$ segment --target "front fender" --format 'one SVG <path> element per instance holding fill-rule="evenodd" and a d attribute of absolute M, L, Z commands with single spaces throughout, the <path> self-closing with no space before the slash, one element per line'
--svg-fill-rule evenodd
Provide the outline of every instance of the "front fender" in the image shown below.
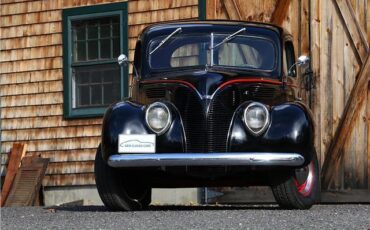
<path fill-rule="evenodd" d="M 288 103 L 275 106 L 269 107 L 270 117 L 271 118 L 269 126 L 263 135 L 257 136 L 252 135 L 245 125 L 243 115 L 244 110 L 250 102 L 248 102 L 243 104 L 236 110 L 230 129 L 228 144 L 228 148 L 230 152 L 285 152 L 287 153 L 292 152 L 301 154 L 305 159 L 305 165 L 310 162 L 314 151 L 314 125 L 310 114 L 304 105 L 297 103 Z"/>
<path fill-rule="evenodd" d="M 118 139 L 120 134 L 156 134 L 150 130 L 145 121 L 145 111 L 147 106 L 126 100 L 127 101 L 120 102 L 109 107 L 106 112 L 103 119 L 101 146 L 103 159 L 107 161 L 110 155 L 118 153 Z M 164 134 L 156 136 L 156 153 L 177 152 L 184 152 L 185 145 L 185 141 L 183 128 L 179 114 L 172 104 L 166 103 L 170 110 L 173 118 L 170 128 Z"/>

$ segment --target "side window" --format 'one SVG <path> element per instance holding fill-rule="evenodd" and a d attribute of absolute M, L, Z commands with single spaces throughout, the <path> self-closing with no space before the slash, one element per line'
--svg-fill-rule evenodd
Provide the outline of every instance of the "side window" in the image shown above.
<path fill-rule="evenodd" d="M 101 116 L 104 112 L 106 107 L 118 100 L 127 94 L 125 85 L 127 85 L 127 72 L 122 70 L 117 64 L 116 59 L 120 53 L 127 53 L 127 4 L 119 3 L 96 6 L 80 7 L 63 10 L 63 36 L 64 60 L 63 64 L 64 72 L 64 113 L 67 118 L 80 117 Z"/>
<path fill-rule="evenodd" d="M 297 73 L 297 70 L 295 65 L 291 70 L 289 74 L 289 70 L 295 62 L 295 58 L 294 49 L 293 43 L 291 41 L 287 41 L 285 44 L 286 59 L 287 69 L 288 72 L 287 75 L 292 77 L 296 77 Z"/>
<path fill-rule="evenodd" d="M 141 41 L 137 41 L 136 43 L 134 57 L 134 64 L 137 69 L 138 73 L 139 72 L 138 74 L 140 74 L 141 67 L 142 63 L 142 59 L 141 55 L 142 49 L 141 51 L 142 44 L 141 46 Z"/>

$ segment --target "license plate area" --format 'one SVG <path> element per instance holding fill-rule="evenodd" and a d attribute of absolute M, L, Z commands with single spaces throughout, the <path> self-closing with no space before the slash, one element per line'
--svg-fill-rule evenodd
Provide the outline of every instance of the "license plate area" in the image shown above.
<path fill-rule="evenodd" d="M 118 152 L 121 153 L 155 153 L 156 139 L 156 135 L 153 134 L 137 135 L 136 134 L 132 135 L 121 134 L 119 135 L 118 146 Z"/>

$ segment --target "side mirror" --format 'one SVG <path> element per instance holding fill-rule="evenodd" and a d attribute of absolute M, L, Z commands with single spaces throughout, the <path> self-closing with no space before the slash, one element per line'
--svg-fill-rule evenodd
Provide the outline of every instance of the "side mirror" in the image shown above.
<path fill-rule="evenodd" d="M 308 64 L 310 62 L 310 58 L 307 56 L 303 55 L 299 57 L 297 61 L 297 65 L 301 66 L 302 65 Z"/>
<path fill-rule="evenodd" d="M 288 71 L 288 76 L 296 75 L 295 74 L 295 70 L 294 68 L 296 65 L 301 66 L 308 64 L 310 62 L 310 58 L 307 56 L 303 55 L 301 56 L 300 56 L 294 64 L 290 66 L 289 70 Z"/>
<path fill-rule="evenodd" d="M 118 56 L 117 61 L 119 65 L 127 65 L 129 62 L 128 57 L 124 54 L 122 54 Z"/>
<path fill-rule="evenodd" d="M 138 80 L 139 78 L 138 72 L 134 64 L 129 61 L 128 57 L 124 54 L 122 54 L 118 56 L 117 61 L 120 66 L 125 65 L 123 66 L 127 66 L 130 63 L 132 64 L 134 72 L 134 78 L 135 76 Z"/>

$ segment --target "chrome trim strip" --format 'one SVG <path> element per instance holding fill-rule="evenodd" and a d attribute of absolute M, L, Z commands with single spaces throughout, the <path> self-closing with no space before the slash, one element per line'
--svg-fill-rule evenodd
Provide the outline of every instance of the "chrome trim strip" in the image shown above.
<path fill-rule="evenodd" d="M 119 154 L 111 155 L 108 160 L 108 165 L 112 167 L 141 167 L 164 166 L 217 166 L 227 165 L 240 166 L 244 165 L 249 166 L 301 166 L 305 161 L 304 157 L 297 153 L 281 153 L 265 152 L 261 153 L 255 152 L 247 152 L 245 153 L 174 153 L 152 154 Z"/>

